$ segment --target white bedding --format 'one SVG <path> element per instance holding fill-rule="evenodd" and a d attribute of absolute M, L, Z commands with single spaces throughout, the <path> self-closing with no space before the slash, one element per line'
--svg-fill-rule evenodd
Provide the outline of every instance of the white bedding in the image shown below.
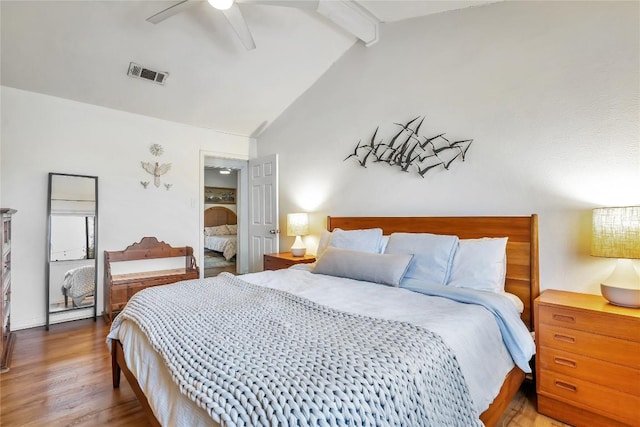
<path fill-rule="evenodd" d="M 500 332 L 492 314 L 481 306 L 458 303 L 444 298 L 427 296 L 403 289 L 311 273 L 303 270 L 288 269 L 249 274 L 240 277 L 248 282 L 287 291 L 339 310 L 387 319 L 404 321 L 427 327 L 440 335 L 456 354 L 476 408 L 480 414 L 487 408 L 497 394 L 507 373 L 513 368 L 514 364 L 502 340 Z M 122 342 L 127 363 L 147 396 L 157 418 L 162 425 L 183 426 L 211 425 L 212 421 L 205 411 L 196 407 L 193 402 L 181 394 L 172 380 L 159 355 L 155 352 L 139 329 L 130 322 L 125 321 L 118 330 L 111 331 L 110 338 L 117 338 Z"/>
<path fill-rule="evenodd" d="M 222 253 L 226 260 L 229 261 L 232 257 L 236 255 L 237 247 L 237 235 L 226 235 L 206 236 L 205 234 L 205 240 L 204 244 L 205 248 Z"/>

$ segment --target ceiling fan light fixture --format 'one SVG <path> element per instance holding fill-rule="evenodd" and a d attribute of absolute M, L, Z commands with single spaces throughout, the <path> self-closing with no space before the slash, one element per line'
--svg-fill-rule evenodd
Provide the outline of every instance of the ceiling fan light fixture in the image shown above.
<path fill-rule="evenodd" d="M 209 4 L 216 9 L 221 10 L 228 10 L 233 5 L 234 1 L 235 0 L 208 0 Z"/>

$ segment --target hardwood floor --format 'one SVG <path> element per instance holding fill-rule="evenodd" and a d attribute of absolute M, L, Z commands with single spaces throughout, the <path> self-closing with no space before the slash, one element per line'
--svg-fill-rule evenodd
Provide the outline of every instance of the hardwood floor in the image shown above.
<path fill-rule="evenodd" d="M 111 357 L 105 342 L 108 328 L 100 318 L 98 322 L 84 320 L 52 325 L 48 333 L 42 328 L 18 331 L 10 370 L 0 376 L 0 425 L 5 426 L 149 426 L 133 392 L 125 380 L 121 381 L 121 388 L 113 390 L 111 382 Z"/>
<path fill-rule="evenodd" d="M 9 371 L 0 375 L 0 425 L 8 427 L 19 426 L 131 426 L 142 427 L 149 426 L 141 407 L 124 376 L 119 389 L 113 389 L 111 382 L 111 357 L 104 340 L 109 328 L 100 318 L 98 321 L 84 320 L 53 325 L 47 333 L 43 327 L 18 331 L 11 367 Z M 537 427 L 564 426 L 564 424 L 538 414 L 535 409 L 534 393 L 530 384 L 518 394 L 497 425 L 501 427 Z"/>

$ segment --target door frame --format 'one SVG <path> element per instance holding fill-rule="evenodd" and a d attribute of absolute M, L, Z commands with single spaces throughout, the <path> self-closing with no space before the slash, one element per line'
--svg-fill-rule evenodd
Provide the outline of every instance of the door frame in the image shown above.
<path fill-rule="evenodd" d="M 200 278 L 204 278 L 204 236 L 202 231 L 204 228 L 204 195 L 205 167 L 227 167 L 238 170 L 238 181 L 236 198 L 237 202 L 236 206 L 238 221 L 238 236 L 236 260 L 236 270 L 238 274 L 243 274 L 248 272 L 249 264 L 249 247 L 248 210 L 249 206 L 248 193 L 248 164 L 249 156 L 237 155 L 226 153 L 204 150 L 200 150 L 199 186 L 198 197 L 198 202 L 191 204 L 199 207 L 199 221 L 197 262 L 200 267 Z"/>

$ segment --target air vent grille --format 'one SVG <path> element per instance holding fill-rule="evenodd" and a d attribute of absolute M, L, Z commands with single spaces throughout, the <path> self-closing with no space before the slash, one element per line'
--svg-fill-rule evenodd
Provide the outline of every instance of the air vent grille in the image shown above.
<path fill-rule="evenodd" d="M 131 62 L 129 65 L 128 74 L 130 76 L 154 82 L 163 86 L 168 76 L 168 72 L 163 72 L 152 70 L 135 63 Z"/>

